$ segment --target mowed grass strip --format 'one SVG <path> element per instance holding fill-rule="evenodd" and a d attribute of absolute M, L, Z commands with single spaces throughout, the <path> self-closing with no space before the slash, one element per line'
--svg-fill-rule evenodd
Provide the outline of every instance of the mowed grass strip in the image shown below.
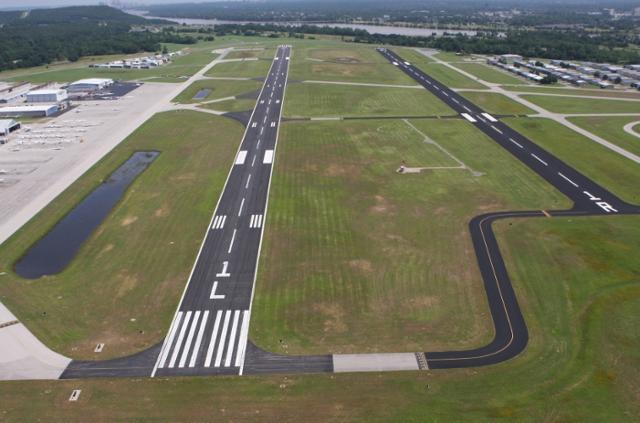
<path fill-rule="evenodd" d="M 640 92 L 636 91 L 625 91 L 601 89 L 575 88 L 565 87 L 567 86 L 549 87 L 534 85 L 504 85 L 502 88 L 509 91 L 518 92 L 540 93 L 549 94 L 564 94 L 572 96 L 590 96 L 603 97 L 640 99 Z"/>
<path fill-rule="evenodd" d="M 153 117 L 59 196 L 0 248 L 0 270 L 8 273 L 0 278 L 0 295 L 2 300 L 36 336 L 53 349 L 74 358 L 97 358 L 93 352 L 96 343 L 106 343 L 101 359 L 137 352 L 162 340 L 180 297 L 242 134 L 243 126 L 233 120 L 192 111 L 164 112 Z M 13 263 L 41 236 L 136 150 L 157 150 L 162 153 L 136 180 L 106 220 L 86 242 L 68 268 L 59 274 L 35 280 L 24 280 L 12 272 Z"/>
<path fill-rule="evenodd" d="M 449 107 L 427 91 L 422 89 L 358 86 L 306 83 L 297 83 L 288 85 L 284 110 L 285 117 L 365 116 L 431 116 L 456 114 Z"/>
<path fill-rule="evenodd" d="M 238 81 L 232 80 L 200 80 L 193 83 L 172 100 L 174 102 L 186 104 L 191 103 L 197 103 L 210 100 L 244 94 L 259 90 L 262 84 L 258 81 L 250 80 L 242 80 Z M 211 91 L 206 97 L 198 100 L 193 98 L 199 91 L 207 89 Z"/>
<path fill-rule="evenodd" d="M 233 100 L 227 100 L 219 102 L 210 103 L 204 104 L 198 107 L 219 111 L 231 112 L 246 111 L 251 111 L 254 107 L 257 99 L 235 99 Z"/>
<path fill-rule="evenodd" d="M 413 120 L 413 124 L 476 171 L 485 172 L 483 177 L 462 169 L 434 170 L 419 174 L 397 175 L 396 170 L 403 161 L 409 166 L 448 166 L 457 164 L 433 145 L 424 143 L 421 135 L 400 120 L 330 122 L 287 122 L 281 128 L 264 243 L 252 312 L 251 338 L 260 346 L 281 353 L 365 352 L 386 351 L 420 351 L 424 349 L 474 347 L 489 341 L 492 331 L 484 291 L 467 228 L 468 221 L 477 214 L 496 210 L 515 209 L 564 208 L 570 205 L 562 196 L 471 125 L 460 120 Z"/>
<path fill-rule="evenodd" d="M 417 64 L 419 68 L 430 76 L 451 88 L 456 89 L 458 88 L 463 89 L 467 88 L 470 89 L 489 89 L 484 85 L 482 84 L 443 64 L 439 63 L 428 63 L 426 64 Z"/>
<path fill-rule="evenodd" d="M 480 63 L 455 63 L 454 66 L 481 79 L 482 80 L 490 83 L 503 84 L 520 84 L 525 82 L 525 81 L 488 65 Z"/>
<path fill-rule="evenodd" d="M 640 122 L 640 116 L 632 117 L 622 117 L 610 116 L 606 117 L 591 116 L 587 117 L 579 117 L 569 118 L 569 121 L 587 130 L 628 151 L 640 156 L 640 137 L 628 133 L 623 129 L 625 125 L 634 122 Z M 639 123 L 632 128 L 640 134 L 640 123 Z"/>
<path fill-rule="evenodd" d="M 218 63 L 205 74 L 206 76 L 219 77 L 237 77 L 260 78 L 266 77 L 272 64 L 272 59 L 258 59 L 256 60 L 247 60 L 227 62 Z"/>
<path fill-rule="evenodd" d="M 414 81 L 394 66 L 371 46 L 362 47 L 349 45 L 347 46 L 338 44 L 337 46 L 310 48 L 299 48 L 295 47 L 291 58 L 290 79 L 295 80 L 319 80 L 376 83 L 386 84 L 409 85 L 415 84 Z"/>
<path fill-rule="evenodd" d="M 272 59 L 275 55 L 275 50 L 271 48 L 262 48 L 258 47 L 252 48 L 251 47 L 243 48 L 241 47 L 236 50 L 232 51 L 225 56 L 225 59 L 238 59 L 253 58 Z"/>
<path fill-rule="evenodd" d="M 513 100 L 502 94 L 490 92 L 473 92 L 461 92 L 460 94 L 488 112 L 496 114 L 511 114 L 518 115 L 535 113 L 533 110 Z"/>
<path fill-rule="evenodd" d="M 501 420 L 537 423 L 548 420 L 590 422 L 633 420 L 640 412 L 637 394 L 640 381 L 640 313 L 640 290 L 634 251 L 640 250 L 640 223 L 635 215 L 626 217 L 564 218 L 500 221 L 495 225 L 504 257 L 529 329 L 530 339 L 526 350 L 516 358 L 498 365 L 469 369 L 438 371 L 299 375 L 265 375 L 237 377 L 209 377 L 150 379 L 90 379 L 67 381 L 33 381 L 3 382 L 0 386 L 3 415 L 7 421 L 86 421 L 86 415 L 106 415 L 115 420 L 249 420 L 322 422 L 331 421 L 404 422 L 445 421 L 477 422 Z M 72 389 L 83 389 L 78 403 L 68 403 Z M 253 315 L 252 326 L 258 321 Z"/>
<path fill-rule="evenodd" d="M 640 203 L 640 168 L 638 164 L 552 120 L 541 118 L 505 118 L 505 122 L 569 165 L 574 167 L 579 171 L 627 201 L 636 204 Z"/>
<path fill-rule="evenodd" d="M 581 98 L 537 95 L 522 95 L 521 97 L 552 112 L 567 114 L 591 114 L 614 113 L 640 113 L 640 101 L 624 101 L 604 99 Z"/>

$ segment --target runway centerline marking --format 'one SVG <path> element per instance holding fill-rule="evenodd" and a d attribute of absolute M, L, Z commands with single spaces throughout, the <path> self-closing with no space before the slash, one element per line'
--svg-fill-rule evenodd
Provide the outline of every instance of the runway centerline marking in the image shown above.
<path fill-rule="evenodd" d="M 566 176 L 560 172 L 558 172 L 559 177 L 560 176 L 575 187 L 577 188 L 580 186 L 577 184 Z"/>
<path fill-rule="evenodd" d="M 549 164 L 536 155 L 532 153 L 531 152 L 531 156 L 532 156 L 541 163 L 545 166 L 549 166 L 547 165 Z"/>
<path fill-rule="evenodd" d="M 244 196 L 241 201 L 241 202 L 238 213 L 238 217 L 240 217 L 242 213 L 243 208 L 245 200 Z"/>
<path fill-rule="evenodd" d="M 509 141 L 513 143 L 519 147 L 520 148 L 524 148 L 523 145 L 522 145 L 513 139 L 511 138 L 509 138 Z"/>
<path fill-rule="evenodd" d="M 228 249 L 228 253 L 230 254 L 232 250 L 234 243 L 237 230 L 238 229 L 234 229 L 233 234 L 232 232 L 232 237 L 230 241 L 230 243 Z"/>

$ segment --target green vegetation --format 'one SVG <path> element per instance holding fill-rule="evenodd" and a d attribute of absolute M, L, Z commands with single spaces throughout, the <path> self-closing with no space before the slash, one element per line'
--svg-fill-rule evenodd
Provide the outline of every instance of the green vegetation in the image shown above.
<path fill-rule="evenodd" d="M 256 58 L 263 59 L 272 60 L 275 54 L 275 49 L 268 49 L 257 47 L 250 47 L 244 48 L 240 47 L 238 50 L 234 50 L 227 54 L 225 58 L 228 59 L 239 59 Z"/>
<path fill-rule="evenodd" d="M 504 84 L 516 84 L 523 83 L 524 81 L 503 71 L 498 70 L 481 63 L 455 63 L 454 66 L 475 76 L 489 83 Z"/>
<path fill-rule="evenodd" d="M 490 92 L 461 92 L 460 94 L 467 98 L 474 103 L 488 112 L 496 114 L 514 114 L 518 115 L 523 114 L 531 114 L 535 112 L 527 107 L 509 98 L 502 94 Z"/>
<path fill-rule="evenodd" d="M 546 87 L 535 85 L 506 85 L 501 88 L 509 91 L 552 94 L 562 94 L 580 96 L 586 96 L 630 98 L 640 99 L 640 92 L 636 91 L 625 91 L 601 89 L 575 88 L 565 88 L 561 86 L 555 87 Z"/>
<path fill-rule="evenodd" d="M 627 150 L 628 151 L 640 156 L 640 138 L 636 136 L 627 133 L 623 129 L 626 124 L 640 121 L 640 116 L 632 117 L 618 117 L 612 116 L 604 117 L 593 116 L 589 117 L 577 117 L 568 119 L 573 123 Z M 636 125 L 635 130 L 640 132 L 640 126 Z"/>
<path fill-rule="evenodd" d="M 629 421 L 640 413 L 637 399 L 640 363 L 640 335 L 636 329 L 640 324 L 640 292 L 635 255 L 628 253 L 640 249 L 640 227 L 637 216 L 624 217 L 564 218 L 504 221 L 497 224 L 497 232 L 517 294 L 530 330 L 530 346 L 518 357 L 501 365 L 465 370 L 351 374 L 137 379 L 7 382 L 0 384 L 3 418 L 7 421 L 34 421 L 43 416 L 55 421 L 85 421 L 87 414 L 121 420 L 180 420 L 189 419 L 289 421 L 322 422 L 333 420 L 379 422 L 434 422 L 454 419 L 461 422 L 500 421 L 538 422 L 545 421 Z M 83 389 L 77 404 L 66 401 L 72 389 Z M 421 334 L 424 345 L 431 337 L 428 330 Z M 281 303 L 278 308 L 287 308 L 289 303 Z"/>
<path fill-rule="evenodd" d="M 210 49 L 190 49 L 185 49 L 185 55 L 176 58 L 169 64 L 152 69 L 107 69 L 89 68 L 86 62 L 79 66 L 52 67 L 52 69 L 39 69 L 34 72 L 29 70 L 23 73 L 14 74 L 6 80 L 13 81 L 27 81 L 38 83 L 54 81 L 59 82 L 69 82 L 84 78 L 95 77 L 101 77 L 119 80 L 147 80 L 155 82 L 182 82 L 197 72 L 205 65 L 215 59 L 216 55 L 211 53 Z M 118 59 L 123 58 L 119 55 Z M 0 78 L 4 75 L 0 74 Z"/>
<path fill-rule="evenodd" d="M 477 176 L 465 169 L 428 170 L 419 174 L 397 174 L 396 170 L 404 159 L 408 167 L 457 166 L 456 162 L 432 145 L 423 142 L 423 136 L 401 120 L 367 120 L 331 122 L 288 122 L 281 128 L 264 243 L 252 312 L 251 338 L 259 345 L 272 351 L 294 353 L 311 352 L 420 351 L 424 349 L 473 347 L 489 340 L 492 331 L 483 288 L 467 228 L 468 219 L 483 212 L 511 209 L 566 208 L 570 202 L 466 121 L 426 119 L 410 122 L 474 170 L 486 174 Z"/>
<path fill-rule="evenodd" d="M 424 63 L 433 63 L 435 60 L 417 51 L 413 48 L 404 48 L 398 47 L 393 49 L 393 51 L 400 55 L 403 59 L 408 61 L 413 64 Z"/>
<path fill-rule="evenodd" d="M 233 81 L 235 80 L 200 80 L 195 82 L 188 87 L 172 101 L 182 103 L 195 103 L 249 93 L 261 89 L 261 83 L 257 81 L 249 80 Z M 201 89 L 208 89 L 212 91 L 204 98 L 200 100 L 194 100 L 193 98 Z"/>
<path fill-rule="evenodd" d="M 628 101 L 608 100 L 585 98 L 559 97 L 554 96 L 532 95 L 523 95 L 521 97 L 550 111 L 558 113 L 570 114 L 589 113 L 593 114 L 606 113 L 640 113 L 640 101 Z"/>
<path fill-rule="evenodd" d="M 640 168 L 636 163 L 577 133 L 556 122 L 541 118 L 506 118 L 507 123 L 568 164 L 627 201 L 635 204 L 640 204 L 640 186 L 637 182 L 640 178 Z"/>
<path fill-rule="evenodd" d="M 8 274 L 1 276 L 0 298 L 46 345 L 73 358 L 95 358 L 93 350 L 97 342 L 105 342 L 104 358 L 132 353 L 155 344 L 164 336 L 187 279 L 204 232 L 224 182 L 243 130 L 240 124 L 232 120 L 191 111 L 161 113 L 147 122 L 51 203 L 15 235 L 0 247 L 0 270 Z M 39 238 L 88 193 L 134 152 L 140 150 L 157 150 L 162 153 L 132 185 L 124 198 L 100 227 L 83 246 L 70 266 L 61 273 L 36 280 L 23 280 L 12 272 L 13 263 Z"/>
<path fill-rule="evenodd" d="M 207 76 L 220 77 L 235 77 L 258 78 L 264 78 L 268 74 L 272 61 L 264 59 L 260 59 L 256 60 L 248 60 L 219 63 L 206 73 Z"/>
<path fill-rule="evenodd" d="M 254 108 L 256 100 L 254 99 L 236 99 L 232 100 L 228 100 L 220 102 L 211 103 L 205 104 L 199 107 L 220 111 L 231 112 L 246 111 L 250 111 Z"/>
<path fill-rule="evenodd" d="M 284 115 L 288 117 L 337 116 L 419 116 L 450 115 L 454 114 L 451 109 L 426 90 L 420 89 L 376 87 L 307 83 L 290 84 L 287 90 L 284 108 Z"/>
<path fill-rule="evenodd" d="M 22 13 L 2 13 L 0 29 L 0 70 L 30 67 L 50 63 L 54 61 L 65 59 L 73 62 L 86 55 L 129 54 L 144 51 L 160 51 L 160 42 L 168 42 L 188 44 L 194 44 L 197 39 L 190 37 L 182 37 L 169 32 L 131 31 L 133 24 L 144 25 L 152 23 L 141 17 L 130 15 L 117 9 L 104 6 L 79 6 L 66 8 L 38 9 Z"/>
<path fill-rule="evenodd" d="M 443 64 L 437 63 L 431 63 L 423 65 L 418 64 L 418 67 L 423 71 L 440 82 L 451 88 L 487 89 L 487 87 L 477 82 L 450 68 Z"/>
<path fill-rule="evenodd" d="M 347 45 L 341 46 L 334 43 L 330 47 L 316 48 L 308 45 L 304 48 L 294 48 L 290 70 L 290 80 L 320 80 L 358 82 L 389 84 L 414 85 L 414 81 L 394 66 L 371 46 L 364 47 Z"/>

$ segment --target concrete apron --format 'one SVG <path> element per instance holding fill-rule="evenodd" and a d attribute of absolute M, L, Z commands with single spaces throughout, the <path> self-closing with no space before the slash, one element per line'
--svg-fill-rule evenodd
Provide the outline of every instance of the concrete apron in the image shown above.
<path fill-rule="evenodd" d="M 36 338 L 5 306 L 0 303 L 0 380 L 54 379 L 58 379 L 71 360 L 49 349 Z"/>
<path fill-rule="evenodd" d="M 371 354 L 333 354 L 333 360 L 334 372 L 338 373 L 343 372 L 361 372 L 384 371 L 400 371 L 419 370 L 419 366 L 415 353 L 373 353 Z"/>

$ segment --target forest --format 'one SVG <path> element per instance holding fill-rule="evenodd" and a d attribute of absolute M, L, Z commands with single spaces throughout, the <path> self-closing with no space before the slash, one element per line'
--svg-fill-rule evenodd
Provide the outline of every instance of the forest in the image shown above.
<path fill-rule="evenodd" d="M 76 61 L 83 56 L 113 54 L 129 54 L 144 51 L 160 51 L 160 42 L 169 42 L 191 44 L 198 41 L 192 37 L 179 35 L 165 31 L 156 33 L 145 30 L 132 31 L 133 25 L 149 25 L 163 21 L 149 21 L 106 6 L 90 6 L 35 10 L 30 12 L 0 12 L 0 70 L 37 66 L 65 60 Z"/>

